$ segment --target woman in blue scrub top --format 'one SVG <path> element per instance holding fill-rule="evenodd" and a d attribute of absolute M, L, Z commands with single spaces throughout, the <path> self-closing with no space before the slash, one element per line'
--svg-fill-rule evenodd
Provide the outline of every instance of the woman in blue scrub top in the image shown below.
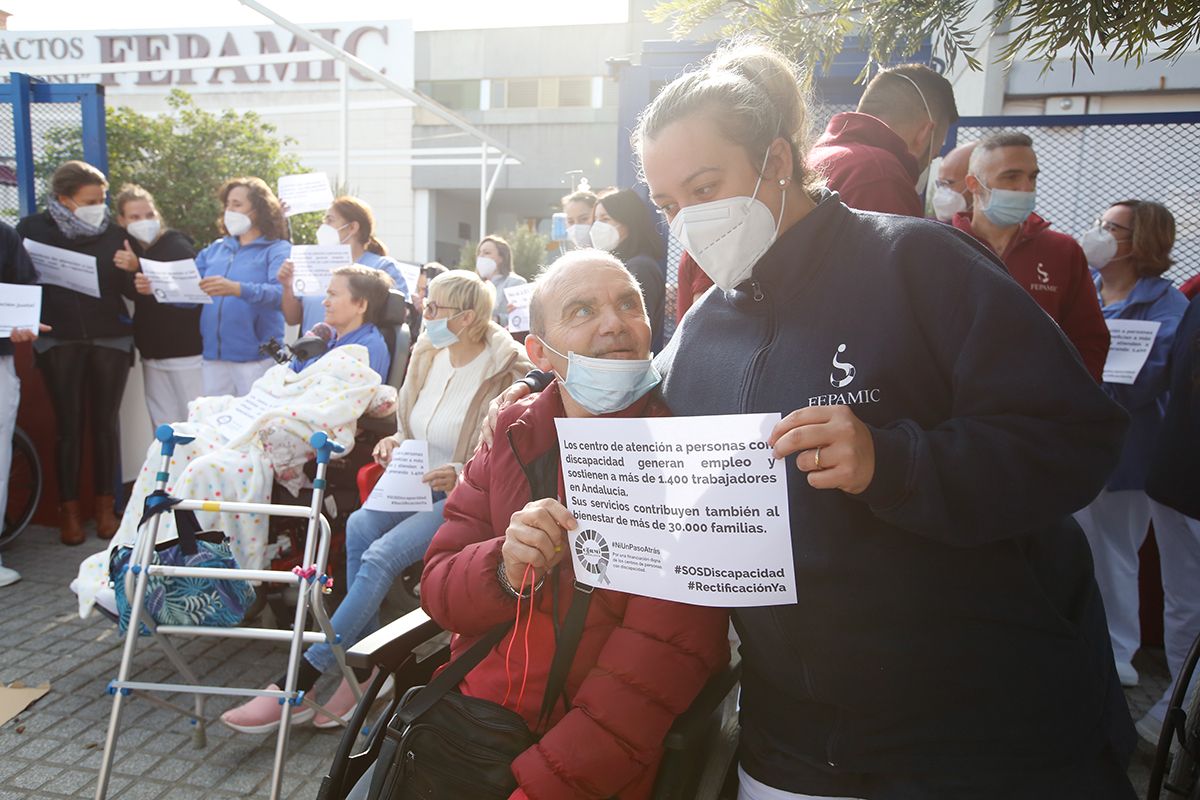
<path fill-rule="evenodd" d="M 392 278 L 395 287 L 407 296 L 409 291 L 395 261 L 387 256 L 386 247 L 374 237 L 375 221 L 371 208 L 364 202 L 354 197 L 343 196 L 336 199 L 327 211 L 317 234 L 317 243 L 321 245 L 346 244 L 350 246 L 352 262 L 384 272 Z M 284 288 L 282 304 L 285 320 L 290 325 L 299 325 L 302 332 L 310 331 L 313 326 L 324 319 L 324 295 L 308 295 L 297 297 L 292 291 L 293 266 L 290 260 L 281 267 L 279 279 Z"/>
<path fill-rule="evenodd" d="M 323 322 L 335 331 L 326 352 L 342 345 L 357 344 L 364 346 L 368 351 L 370 367 L 380 375 L 381 380 L 386 383 L 391 359 L 386 342 L 375 324 L 384 311 L 392 284 L 390 277 L 378 270 L 356 264 L 338 268 L 334 271 L 323 301 Z M 298 372 L 318 360 L 319 356 L 302 362 L 294 360 L 291 367 Z"/>

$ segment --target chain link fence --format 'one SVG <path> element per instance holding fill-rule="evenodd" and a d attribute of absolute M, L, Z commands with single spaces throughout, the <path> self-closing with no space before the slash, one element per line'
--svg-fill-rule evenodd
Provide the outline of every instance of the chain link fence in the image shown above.
<path fill-rule="evenodd" d="M 1037 213 L 1049 221 L 1055 229 L 1076 237 L 1084 233 L 1113 202 L 1125 199 L 1153 200 L 1164 204 L 1175 216 L 1177 232 L 1173 256 L 1176 265 L 1164 276 L 1179 284 L 1200 272 L 1200 184 L 1196 179 L 1196 165 L 1200 163 L 1200 113 L 1167 114 L 964 118 L 957 127 L 957 141 L 952 132 L 948 146 L 960 145 L 1004 131 L 1020 131 L 1032 137 L 1039 164 Z"/>
<path fill-rule="evenodd" d="M 37 207 L 42 208 L 49 188 L 49 177 L 61 160 L 84 159 L 83 140 L 83 108 L 81 102 L 40 102 L 33 100 L 28 107 L 34 166 L 34 196 Z M 0 219 L 14 226 L 20 217 L 20 201 L 18 179 L 18 168 L 17 146 L 11 102 L 0 102 Z M 52 148 L 54 155 L 47 157 Z"/>

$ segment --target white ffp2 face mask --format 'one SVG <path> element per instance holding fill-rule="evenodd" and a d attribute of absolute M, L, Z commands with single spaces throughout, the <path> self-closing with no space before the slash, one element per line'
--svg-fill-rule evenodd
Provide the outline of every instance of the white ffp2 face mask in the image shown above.
<path fill-rule="evenodd" d="M 476 272 L 483 280 L 488 280 L 496 273 L 498 265 L 494 259 L 488 257 L 480 256 L 476 258 Z"/>
<path fill-rule="evenodd" d="M 156 218 L 149 218 L 129 223 L 126 227 L 129 233 L 144 244 L 148 245 L 154 242 L 157 238 L 161 229 L 161 222 Z"/>
<path fill-rule="evenodd" d="M 578 248 L 587 248 L 592 246 L 592 242 L 590 237 L 591 225 L 585 224 L 577 224 L 569 227 L 567 232 L 569 240 Z"/>
<path fill-rule="evenodd" d="M 954 190 L 948 186 L 938 186 L 932 198 L 932 203 L 937 219 L 943 222 L 951 222 L 955 214 L 967 210 L 966 200 L 962 193 Z"/>
<path fill-rule="evenodd" d="M 593 246 L 601 250 L 609 252 L 613 252 L 620 242 L 620 234 L 616 227 L 609 223 L 604 221 L 595 221 L 590 228 L 590 240 Z"/>
<path fill-rule="evenodd" d="M 346 225 L 336 228 L 326 223 L 322 223 L 318 228 L 316 232 L 316 240 L 318 245 L 325 246 L 330 246 L 342 244 L 340 232 Z"/>
<path fill-rule="evenodd" d="M 252 221 L 250 217 L 243 213 L 230 210 L 225 210 L 223 219 L 224 225 L 229 234 L 233 236 L 240 236 L 250 230 L 252 226 Z"/>
<path fill-rule="evenodd" d="M 101 204 L 85 205 L 81 205 L 76 207 L 73 212 L 75 216 L 92 227 L 99 227 L 104 221 L 107 212 L 107 208 L 102 202 Z"/>
<path fill-rule="evenodd" d="M 786 205 L 786 192 L 782 193 L 780 217 L 776 220 L 769 208 L 756 198 L 769 152 L 764 155 L 763 165 L 752 197 L 738 196 L 697 204 L 680 209 L 671 223 L 670 231 L 714 283 L 724 291 L 731 291 L 750 277 L 755 265 L 776 240 Z"/>
<path fill-rule="evenodd" d="M 1119 244 L 1111 233 L 1099 227 L 1095 227 L 1085 232 L 1079 241 L 1081 247 L 1090 266 L 1098 270 L 1102 269 L 1115 259 Z"/>

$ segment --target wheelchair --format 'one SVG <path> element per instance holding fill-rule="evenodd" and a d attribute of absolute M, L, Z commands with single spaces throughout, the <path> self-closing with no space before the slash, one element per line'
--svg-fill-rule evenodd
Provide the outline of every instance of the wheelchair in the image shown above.
<path fill-rule="evenodd" d="M 1185 798 L 1189 800 L 1200 800 L 1200 688 L 1193 692 L 1189 702 L 1187 690 L 1200 658 L 1200 637 L 1196 638 L 1185 660 L 1164 719 L 1152 767 L 1147 800 L 1158 800 L 1162 798 Z"/>
<path fill-rule="evenodd" d="M 406 688 L 426 684 L 436 669 L 450 659 L 449 634 L 419 608 L 392 622 L 354 645 L 347 652 L 348 666 L 380 670 L 344 731 L 332 764 L 320 787 L 317 800 L 344 800 L 379 756 L 389 721 L 395 713 Z M 710 679 L 689 708 L 677 718 L 664 740 L 664 755 L 657 775 L 653 796 L 655 800 L 726 800 L 727 782 L 735 754 L 738 732 L 736 708 L 741 665 L 736 653 L 723 671 Z M 395 679 L 393 698 L 372 718 L 370 713 L 388 677 Z"/>
<path fill-rule="evenodd" d="M 384 418 L 360 418 L 352 451 L 344 458 L 331 461 L 328 465 L 324 512 L 331 525 L 332 536 L 329 562 L 334 571 L 334 587 L 331 606 L 335 606 L 345 592 L 345 527 L 348 516 L 361 505 L 356 476 L 363 467 L 373 463 L 371 453 L 378 440 L 396 432 L 395 416 Z M 387 383 L 399 390 L 405 377 L 411 348 L 409 323 L 410 307 L 403 293 L 392 289 L 379 326 L 392 355 Z M 268 546 L 273 554 L 268 569 L 286 571 L 300 566 L 305 530 L 301 521 L 272 517 L 268 532 Z M 270 608 L 279 625 L 284 626 L 294 615 L 294 599 L 286 586 L 264 585 L 257 587 L 256 600 L 247 612 L 247 619 L 258 618 L 266 608 Z M 312 489 L 303 489 L 296 498 L 277 484 L 273 488 L 271 502 L 278 504 L 311 503 Z M 315 461 L 305 465 L 305 473 L 311 481 L 315 474 Z M 400 607 L 411 608 L 415 604 L 415 596 L 399 601 Z"/>

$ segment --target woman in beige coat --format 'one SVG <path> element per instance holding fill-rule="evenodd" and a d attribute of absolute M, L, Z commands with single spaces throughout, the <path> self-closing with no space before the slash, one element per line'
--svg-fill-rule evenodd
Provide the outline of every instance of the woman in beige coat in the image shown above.
<path fill-rule="evenodd" d="M 347 521 L 346 550 L 347 595 L 331 619 L 343 642 L 354 643 L 377 628 L 381 602 L 401 572 L 421 560 L 440 523 L 446 495 L 454 488 L 462 466 L 474 452 L 482 422 L 491 400 L 533 367 L 521 346 L 491 318 L 496 290 L 472 271 L 454 270 L 431 280 L 424 306 L 425 326 L 414 348 L 399 401 L 397 433 L 380 441 L 373 452 L 377 463 L 386 466 L 396 445 L 405 440 L 425 441 L 433 468 L 422 477 L 432 490 L 433 510 L 426 512 L 393 512 L 359 509 Z M 243 733 L 264 733 L 278 728 L 281 708 L 274 698 L 256 698 L 223 714 L 221 720 L 230 727 Z M 327 644 L 316 644 L 304 652 L 297 689 L 309 692 L 321 674 L 335 665 L 334 654 Z M 323 707 L 345 720 L 353 714 L 355 703 L 353 690 L 345 679 Z M 313 718 L 313 709 L 303 708 L 291 716 L 294 725 Z M 334 728 L 340 721 L 318 713 L 313 725 Z M 371 676 L 364 672 L 356 675 L 364 690 Z"/>

